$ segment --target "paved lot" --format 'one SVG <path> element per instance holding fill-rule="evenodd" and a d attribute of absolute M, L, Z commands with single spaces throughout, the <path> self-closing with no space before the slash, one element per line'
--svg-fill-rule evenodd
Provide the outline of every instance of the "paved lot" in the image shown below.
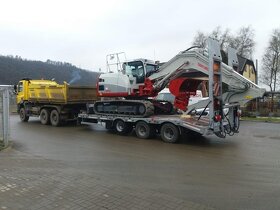
<path fill-rule="evenodd" d="M 208 138 L 198 138 L 190 137 L 175 145 L 163 143 L 159 139 L 151 140 L 138 140 L 134 134 L 127 136 L 118 136 L 98 126 L 81 126 L 77 127 L 73 125 L 59 128 L 41 125 L 36 118 L 27 123 L 20 123 L 17 116 L 11 116 L 11 129 L 13 141 L 12 147 L 0 153 L 0 209 L 165 209 L 280 209 L 280 124 L 242 122 L 241 131 L 238 136 L 230 137 L 225 140 L 214 137 Z"/>

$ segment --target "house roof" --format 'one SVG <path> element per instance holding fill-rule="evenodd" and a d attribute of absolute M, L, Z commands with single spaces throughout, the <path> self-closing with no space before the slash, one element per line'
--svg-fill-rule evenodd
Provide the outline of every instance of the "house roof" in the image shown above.
<path fill-rule="evenodd" d="M 249 66 L 253 66 L 254 71 L 256 74 L 256 71 L 255 66 L 253 61 L 242 56 L 238 55 L 237 54 L 239 65 L 239 70 L 241 74 L 244 72 L 246 64 L 251 65 Z"/>

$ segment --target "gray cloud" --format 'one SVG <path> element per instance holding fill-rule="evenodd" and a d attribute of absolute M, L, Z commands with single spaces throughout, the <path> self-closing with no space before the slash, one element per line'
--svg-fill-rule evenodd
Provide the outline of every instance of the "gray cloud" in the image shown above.
<path fill-rule="evenodd" d="M 145 57 L 165 61 L 171 58 L 178 52 L 189 47 L 197 30 L 209 32 L 219 25 L 224 28 L 230 28 L 234 33 L 239 27 L 250 25 L 255 29 L 257 46 L 254 57 L 260 59 L 272 29 L 280 27 L 280 15 L 278 11 L 280 7 L 280 2 L 275 0 L 259 1 L 244 1 L 239 0 L 231 1 L 216 0 L 212 1 L 182 1 L 178 0 L 168 1 L 132 1 L 124 0 L 116 1 L 112 0 L 103 2 L 97 1 L 49 1 L 41 5 L 36 1 L 14 1 L 3 4 L 5 12 L 0 14 L 0 29 L 1 37 L 0 41 L 1 49 L 0 54 L 7 54 L 20 55 L 25 58 L 43 60 L 47 59 L 65 61 L 84 68 L 98 71 L 100 67 L 105 70 L 105 59 L 107 54 L 120 51 L 125 51 L 128 58 Z"/>

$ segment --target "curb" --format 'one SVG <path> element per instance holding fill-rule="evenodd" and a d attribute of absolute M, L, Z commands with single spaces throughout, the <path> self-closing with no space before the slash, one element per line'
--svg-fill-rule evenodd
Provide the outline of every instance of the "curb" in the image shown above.
<path fill-rule="evenodd" d="M 268 123 L 273 123 L 280 124 L 280 122 L 274 122 L 267 120 L 261 120 L 247 119 L 240 119 L 240 121 L 254 122 Z"/>

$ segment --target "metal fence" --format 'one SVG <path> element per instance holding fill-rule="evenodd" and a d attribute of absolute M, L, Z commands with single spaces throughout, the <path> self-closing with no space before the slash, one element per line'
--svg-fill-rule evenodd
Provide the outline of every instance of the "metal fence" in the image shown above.
<path fill-rule="evenodd" d="M 242 110 L 242 115 L 245 116 L 249 116 L 256 117 L 254 116 L 271 117 L 280 117 L 280 100 L 279 98 L 275 98 L 275 99 L 272 103 L 271 99 L 267 99 L 253 100 L 246 104 L 246 105 Z"/>
<path fill-rule="evenodd" d="M 0 148 L 2 147 L 6 147 L 8 144 L 10 137 L 10 119 L 9 115 L 10 113 L 9 104 L 9 100 L 10 96 L 11 88 L 10 86 L 0 86 Z"/>

